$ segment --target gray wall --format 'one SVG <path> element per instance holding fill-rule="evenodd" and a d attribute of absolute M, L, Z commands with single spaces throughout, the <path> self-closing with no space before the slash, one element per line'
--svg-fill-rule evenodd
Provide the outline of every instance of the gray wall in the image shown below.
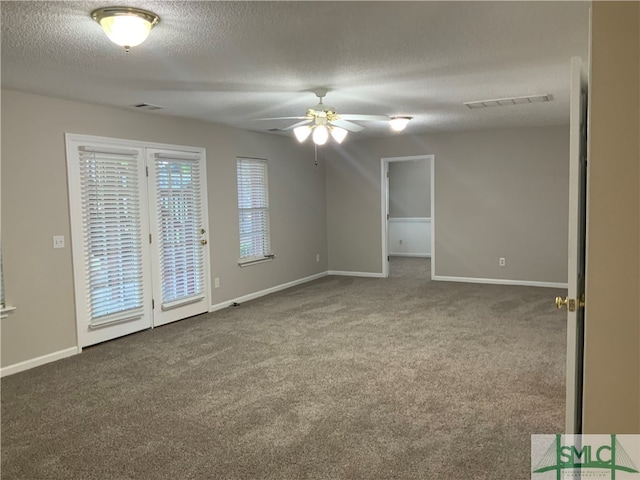
<path fill-rule="evenodd" d="M 381 157 L 390 157 L 435 154 L 435 255 L 436 275 L 445 276 L 564 283 L 567 279 L 568 151 L 568 126 L 494 130 L 472 132 L 373 139 L 348 144 L 341 150 L 333 149 L 327 153 L 327 197 L 329 270 L 377 273 L 382 272 L 381 236 Z M 498 257 L 506 257 L 507 267 L 498 267 Z"/>
<path fill-rule="evenodd" d="M 211 290 L 213 305 L 328 270 L 381 273 L 381 157 L 435 154 L 436 270 L 437 275 L 558 282 L 566 282 L 567 161 L 568 140 L 567 127 L 555 127 L 392 138 L 351 142 L 339 150 L 326 149 L 318 167 L 314 165 L 312 150 L 288 138 L 242 131 L 209 123 L 86 104 L 2 90 L 2 229 L 7 301 L 19 309 L 2 321 L 2 367 L 76 346 L 71 249 L 52 249 L 52 235 L 61 234 L 70 239 L 64 132 L 206 147 L 207 163 L 211 261 L 211 276 L 220 278 L 221 288 Z M 235 156 L 263 157 L 269 159 L 274 261 L 245 268 L 237 267 L 238 242 Z M 507 268 L 497 267 L 498 256 L 507 257 Z M 317 252 L 322 262 L 314 261 Z"/>
<path fill-rule="evenodd" d="M 2 241 L 7 303 L 17 307 L 15 312 L 2 321 L 2 367 L 76 346 L 76 335 L 69 220 L 64 134 L 73 133 L 205 147 L 207 151 L 207 168 L 211 261 L 211 276 L 220 278 L 221 288 L 212 289 L 212 304 L 218 304 L 234 298 L 300 279 L 327 270 L 325 173 L 323 165 L 315 166 L 311 149 L 289 138 L 242 131 L 208 123 L 153 114 L 104 107 L 2 90 L 2 203 Z M 243 268 L 236 265 L 239 254 L 237 209 L 236 156 L 267 157 L 269 164 L 272 239 L 273 250 L 277 257 L 274 261 Z M 53 250 L 51 237 L 56 234 L 66 235 L 67 248 Z M 320 254 L 321 262 L 316 264 L 316 254 Z"/>
<path fill-rule="evenodd" d="M 391 218 L 429 218 L 431 214 L 431 200 L 430 185 L 431 169 L 429 160 L 413 160 L 411 161 L 397 161 L 389 162 L 389 213 Z"/>

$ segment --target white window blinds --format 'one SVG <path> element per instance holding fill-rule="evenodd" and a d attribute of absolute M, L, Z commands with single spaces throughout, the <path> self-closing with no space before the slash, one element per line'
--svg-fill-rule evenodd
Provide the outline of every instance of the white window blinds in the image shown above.
<path fill-rule="evenodd" d="M 155 163 L 157 215 L 159 241 L 159 250 L 162 290 L 162 308 L 167 309 L 204 296 L 205 281 L 204 252 L 201 242 L 203 234 L 201 216 L 201 176 L 199 158 L 177 155 L 155 154 Z"/>
<path fill-rule="evenodd" d="M 269 215 L 267 160 L 261 159 L 237 158 L 237 167 L 238 197 L 240 246 L 240 263 L 247 263 L 271 257 Z"/>
<path fill-rule="evenodd" d="M 143 299 L 142 278 L 143 274 L 142 251 L 140 182 L 137 150 L 103 150 L 81 147 L 79 152 L 81 201 L 82 201 L 85 268 L 89 325 L 93 327 L 134 318 L 143 314 Z"/>

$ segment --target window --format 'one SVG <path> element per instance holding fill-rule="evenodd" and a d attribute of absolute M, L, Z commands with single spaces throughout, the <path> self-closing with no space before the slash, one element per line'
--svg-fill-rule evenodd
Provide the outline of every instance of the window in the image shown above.
<path fill-rule="evenodd" d="M 244 265 L 273 258 L 270 246 L 269 210 L 268 189 L 267 160 L 261 159 L 237 158 L 238 199 L 240 245 L 240 265 Z"/>
<path fill-rule="evenodd" d="M 3 269 L 2 260 L 2 249 L 0 244 L 0 318 L 6 318 L 10 312 L 14 311 L 16 307 L 7 306 L 5 302 L 4 285 Z"/>
<path fill-rule="evenodd" d="M 2 258 L 2 254 L 1 245 L 0 247 L 0 310 L 4 309 L 5 305 L 4 288 L 4 279 L 3 275 Z"/>

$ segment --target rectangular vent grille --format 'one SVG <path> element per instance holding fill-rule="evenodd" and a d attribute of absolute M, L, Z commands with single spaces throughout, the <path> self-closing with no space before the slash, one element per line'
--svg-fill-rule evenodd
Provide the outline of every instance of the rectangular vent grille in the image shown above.
<path fill-rule="evenodd" d="M 544 95 L 525 96 L 502 98 L 468 102 L 464 102 L 464 105 L 471 109 L 515 105 L 548 102 L 554 99 L 549 93 Z"/>
<path fill-rule="evenodd" d="M 163 108 L 163 107 L 156 105 L 144 103 L 139 103 L 141 104 L 137 104 L 133 105 L 134 108 L 146 110 L 159 110 Z"/>

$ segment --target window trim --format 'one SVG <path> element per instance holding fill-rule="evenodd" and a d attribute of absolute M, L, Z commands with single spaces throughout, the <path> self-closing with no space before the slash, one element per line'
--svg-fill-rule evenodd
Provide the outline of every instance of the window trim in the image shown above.
<path fill-rule="evenodd" d="M 4 276 L 2 258 L 2 252 L 1 241 L 0 244 L 0 286 L 1 292 L 0 297 L 0 320 L 8 317 L 9 313 L 15 311 L 17 307 L 11 306 L 6 304 L 6 300 L 4 292 Z"/>

